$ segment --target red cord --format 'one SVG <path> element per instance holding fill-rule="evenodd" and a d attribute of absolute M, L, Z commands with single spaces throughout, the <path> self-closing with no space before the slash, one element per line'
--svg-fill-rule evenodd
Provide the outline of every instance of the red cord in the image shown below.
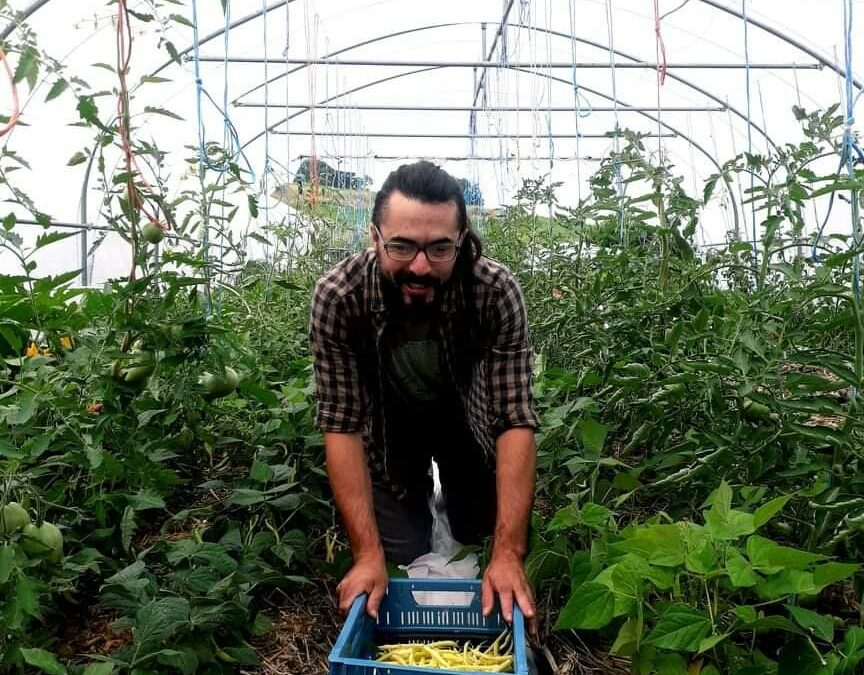
<path fill-rule="evenodd" d="M 6 72 L 11 86 L 13 105 L 13 111 L 8 122 L 0 131 L 0 138 L 9 133 L 18 123 L 20 116 L 20 107 L 17 86 L 14 80 L 14 76 L 8 62 L 7 56 L 4 51 L 0 47 L 0 59 L 3 63 Z"/>
<path fill-rule="evenodd" d="M 655 26 L 655 33 L 657 45 L 658 61 L 658 78 L 659 86 L 663 86 L 666 77 L 667 65 L 665 46 L 662 36 L 661 25 L 661 17 L 659 13 L 659 0 L 654 0 Z"/>
<path fill-rule="evenodd" d="M 158 210 L 154 212 L 148 209 L 148 205 L 135 183 L 135 175 L 139 176 L 148 193 L 153 193 L 153 188 L 146 179 L 138 164 L 131 146 L 130 133 L 128 122 L 130 114 L 128 93 L 126 78 L 131 60 L 133 36 L 128 17 L 127 0 L 118 0 L 117 45 L 118 73 L 120 84 L 117 105 L 118 129 L 125 161 L 127 176 L 127 188 L 130 208 L 143 212 L 149 222 L 165 230 L 169 229 L 168 219 L 163 223 L 158 216 Z"/>
<path fill-rule="evenodd" d="M 658 63 L 658 77 L 660 86 L 664 85 L 668 67 L 665 46 L 662 36 L 661 24 L 662 20 L 678 11 L 686 5 L 690 0 L 684 0 L 678 6 L 662 15 L 659 12 L 659 0 L 654 0 L 655 24 L 655 32 L 657 43 L 657 50 L 659 54 Z"/>

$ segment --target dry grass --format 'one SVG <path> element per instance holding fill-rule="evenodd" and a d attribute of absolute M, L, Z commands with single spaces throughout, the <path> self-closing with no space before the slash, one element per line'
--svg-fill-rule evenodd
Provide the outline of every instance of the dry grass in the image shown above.
<path fill-rule="evenodd" d="M 260 655 L 262 664 L 257 672 L 261 675 L 326 675 L 328 671 L 328 655 L 342 624 L 333 600 L 329 593 L 319 585 L 303 586 L 290 595 L 283 593 L 280 606 L 264 613 L 273 621 L 274 628 L 267 636 L 257 639 L 254 644 Z"/>
<path fill-rule="evenodd" d="M 598 645 L 589 645 L 575 631 L 567 631 L 551 635 L 542 649 L 554 675 L 629 675 L 631 671 L 629 660 L 613 656 Z"/>

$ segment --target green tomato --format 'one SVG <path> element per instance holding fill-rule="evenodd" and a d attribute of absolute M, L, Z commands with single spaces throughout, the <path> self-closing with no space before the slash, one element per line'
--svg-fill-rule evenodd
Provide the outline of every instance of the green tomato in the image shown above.
<path fill-rule="evenodd" d="M 124 380 L 129 384 L 140 384 L 146 382 L 155 370 L 155 365 L 151 364 L 132 366 L 124 371 Z"/>
<path fill-rule="evenodd" d="M 744 398 L 742 404 L 741 410 L 744 417 L 754 422 L 767 421 L 774 422 L 778 421 L 779 417 L 771 411 L 770 407 L 748 398 Z"/>
<path fill-rule="evenodd" d="M 57 526 L 46 521 L 42 523 L 40 530 L 40 540 L 51 549 L 47 559 L 52 562 L 59 562 L 63 557 L 63 538 L 62 533 Z"/>
<path fill-rule="evenodd" d="M 217 399 L 231 394 L 236 388 L 239 383 L 239 376 L 235 370 L 230 367 L 225 367 L 223 376 L 217 375 L 207 372 L 201 377 L 200 382 L 204 389 L 207 397 L 211 399 Z"/>
<path fill-rule="evenodd" d="M 150 244 L 158 244 L 164 237 L 164 230 L 156 224 L 149 222 L 142 229 L 141 234 L 143 239 Z"/>
<path fill-rule="evenodd" d="M 20 543 L 22 549 L 29 554 L 38 555 L 47 553 L 47 559 L 51 562 L 59 562 L 63 557 L 63 536 L 58 527 L 46 520 L 38 527 L 31 523 L 23 528 L 22 532 L 23 536 Z"/>
<path fill-rule="evenodd" d="M 0 534 L 8 534 L 16 532 L 20 530 L 32 522 L 27 512 L 21 505 L 16 502 L 10 502 L 0 509 Z"/>
<path fill-rule="evenodd" d="M 155 362 L 153 352 L 138 347 L 134 347 L 129 353 L 130 358 L 126 367 L 123 372 L 124 380 L 130 384 L 139 384 L 145 382 L 152 374 L 155 369 Z"/>

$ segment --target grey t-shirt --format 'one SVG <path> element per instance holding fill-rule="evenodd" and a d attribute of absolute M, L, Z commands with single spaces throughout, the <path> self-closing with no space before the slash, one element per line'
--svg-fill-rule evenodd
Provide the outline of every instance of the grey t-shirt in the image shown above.
<path fill-rule="evenodd" d="M 387 341 L 387 356 L 385 362 L 388 381 L 395 392 L 409 408 L 419 411 L 442 403 L 445 395 L 445 380 L 441 367 L 440 343 L 433 325 L 429 322 L 416 322 L 404 321 L 390 335 Z"/>

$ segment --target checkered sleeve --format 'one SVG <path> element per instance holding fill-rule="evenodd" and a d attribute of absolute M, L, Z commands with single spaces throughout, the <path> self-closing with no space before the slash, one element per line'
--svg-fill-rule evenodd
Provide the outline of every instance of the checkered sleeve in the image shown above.
<path fill-rule="evenodd" d="M 488 377 L 492 408 L 492 434 L 496 437 L 511 427 L 538 427 L 538 420 L 534 410 L 532 397 L 533 353 L 529 340 L 527 315 L 521 290 L 515 277 L 505 269 L 497 285 L 499 290 L 493 310 L 493 328 L 492 343 L 488 364 Z"/>
<path fill-rule="evenodd" d="M 310 322 L 310 344 L 313 362 L 317 399 L 316 425 L 325 432 L 353 433 L 361 431 L 364 427 L 366 411 L 365 396 L 361 381 L 358 354 L 350 339 L 351 312 L 349 299 L 343 291 L 344 277 L 330 275 L 321 279 L 315 287 L 312 303 Z"/>

